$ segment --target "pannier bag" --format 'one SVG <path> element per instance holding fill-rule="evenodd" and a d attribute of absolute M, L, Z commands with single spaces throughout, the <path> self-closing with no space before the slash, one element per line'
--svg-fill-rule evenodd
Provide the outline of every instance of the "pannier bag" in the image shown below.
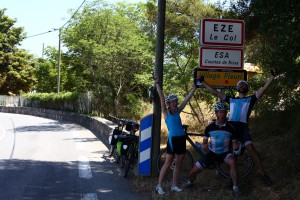
<path fill-rule="evenodd" d="M 119 142 L 121 141 L 117 142 L 117 149 L 118 155 L 126 155 L 127 152 L 129 148 L 130 143 L 128 142 Z"/>

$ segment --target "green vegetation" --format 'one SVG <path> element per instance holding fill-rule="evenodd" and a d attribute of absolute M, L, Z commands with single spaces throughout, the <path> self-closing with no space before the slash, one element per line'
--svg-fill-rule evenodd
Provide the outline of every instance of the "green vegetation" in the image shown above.
<path fill-rule="evenodd" d="M 25 50 L 20 49 L 17 47 L 20 43 L 25 37 L 25 34 L 21 32 L 23 32 L 23 28 L 17 27 L 13 27 L 16 21 L 11 19 L 5 15 L 5 9 L 1 10 L 0 8 L 0 95 L 18 95 L 23 92 L 29 92 L 35 83 L 35 78 L 33 75 L 34 65 L 34 61 L 33 56 L 28 54 Z"/>
<path fill-rule="evenodd" d="M 143 106 L 147 98 L 148 88 L 153 84 L 151 72 L 154 68 L 157 10 L 157 1 L 150 0 L 146 3 L 129 4 L 124 3 L 110 4 L 100 0 L 96 0 L 85 4 L 83 9 L 75 15 L 66 28 L 62 29 L 62 41 L 69 50 L 61 53 L 61 80 L 60 91 L 85 93 L 89 91 L 93 93 L 95 112 L 102 116 L 106 116 L 110 113 L 120 116 L 140 118 L 143 113 Z M 216 18 L 243 19 L 246 24 L 245 60 L 259 66 L 262 73 L 249 79 L 253 90 L 257 90 L 269 76 L 270 65 L 278 68 L 280 74 L 256 109 L 256 114 L 262 114 L 271 110 L 283 110 L 298 104 L 299 94 L 299 41 L 298 27 L 299 21 L 299 2 L 291 0 L 283 2 L 277 0 L 270 6 L 266 0 L 257 2 L 243 0 L 224 9 L 221 5 L 206 4 L 202 1 L 188 0 L 171 0 L 167 2 L 166 13 L 164 72 L 164 92 L 169 93 L 177 93 L 181 98 L 189 92 L 193 69 L 198 66 L 199 28 L 199 23 L 202 18 Z M 47 47 L 43 58 L 34 58 L 23 50 L 16 47 L 25 37 L 23 28 L 14 27 L 15 21 L 4 15 L 5 10 L 1 10 L 1 37 L 0 58 L 1 64 L 0 73 L 0 94 L 19 94 L 34 91 L 38 93 L 49 93 L 57 91 L 57 50 L 52 47 Z M 207 122 L 200 102 L 204 101 L 210 105 L 217 100 L 204 90 L 198 90 L 193 98 L 189 103 L 191 116 L 202 126 Z"/>
<path fill-rule="evenodd" d="M 147 103 L 148 87 L 153 85 L 151 72 L 154 68 L 157 10 L 157 1 L 150 0 L 146 3 L 129 4 L 121 3 L 112 5 L 101 0 L 97 0 L 87 3 L 83 10 L 78 12 L 62 32 L 62 41 L 69 51 L 62 52 L 61 65 L 61 94 L 54 94 L 57 90 L 57 48 L 47 47 L 43 58 L 35 58 L 17 47 L 26 36 L 23 28 L 15 27 L 15 21 L 5 15 L 5 10 L 0 10 L 0 95 L 24 94 L 30 105 L 55 109 L 65 109 L 70 111 L 85 112 L 82 103 L 88 92 L 92 92 L 92 113 L 104 117 L 110 113 L 127 118 L 140 118 L 149 107 Z M 193 69 L 198 67 L 199 23 L 202 18 L 240 19 L 245 21 L 246 34 L 245 61 L 260 67 L 261 73 L 249 79 L 252 93 L 262 86 L 270 75 L 269 68 L 274 65 L 280 72 L 265 95 L 257 104 L 251 120 L 251 127 L 255 143 L 262 156 L 268 172 L 275 182 L 275 186 L 271 189 L 262 188 L 255 173 L 242 183 L 247 195 L 253 199 L 299 199 L 299 165 L 300 155 L 297 149 L 300 143 L 299 131 L 300 87 L 300 36 L 299 32 L 300 16 L 300 2 L 295 0 L 279 1 L 258 0 L 241 0 L 229 7 L 207 4 L 199 0 L 168 0 L 166 10 L 164 73 L 163 85 L 165 93 L 177 93 L 181 99 L 189 92 Z M 188 116 L 195 130 L 202 130 L 211 116 L 206 106 L 211 105 L 217 100 L 205 90 L 198 89 L 189 104 Z M 230 192 L 221 190 L 224 179 L 216 183 L 212 177 L 213 183 L 207 182 L 209 176 L 204 174 L 199 180 L 199 188 L 194 190 L 196 194 L 186 192 L 177 196 L 171 194 L 166 198 L 179 199 L 192 199 L 197 197 L 204 199 L 223 199 Z M 149 188 L 149 179 L 145 178 L 145 188 Z M 143 186 L 143 179 L 139 177 L 139 186 Z M 226 93 L 234 93 L 234 90 L 227 90 Z M 156 177 L 153 181 L 153 189 L 156 183 Z M 215 187 L 209 192 L 211 184 Z"/>
<path fill-rule="evenodd" d="M 64 93 L 58 93 L 60 94 L 54 93 L 33 93 L 23 94 L 21 98 L 26 99 L 26 106 L 33 107 L 37 107 L 51 109 L 57 110 L 74 111 L 80 112 L 80 98 L 84 95 L 76 92 L 70 93 L 72 92 L 68 92 Z"/>

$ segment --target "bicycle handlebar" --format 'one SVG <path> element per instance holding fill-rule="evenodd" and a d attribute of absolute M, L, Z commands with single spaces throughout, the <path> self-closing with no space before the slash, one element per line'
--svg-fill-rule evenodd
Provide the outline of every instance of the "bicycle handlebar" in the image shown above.
<path fill-rule="evenodd" d="M 118 123 L 122 125 L 128 123 L 132 121 L 133 120 L 128 119 L 120 118 L 114 116 L 110 114 L 109 113 L 109 117 L 117 121 L 118 121 Z"/>

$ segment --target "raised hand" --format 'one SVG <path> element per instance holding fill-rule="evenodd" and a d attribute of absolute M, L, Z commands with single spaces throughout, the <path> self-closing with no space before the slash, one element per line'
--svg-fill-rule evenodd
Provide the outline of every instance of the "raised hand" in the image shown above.
<path fill-rule="evenodd" d="M 204 80 L 204 76 L 202 75 L 201 75 L 198 77 L 197 78 L 201 84 Z"/>

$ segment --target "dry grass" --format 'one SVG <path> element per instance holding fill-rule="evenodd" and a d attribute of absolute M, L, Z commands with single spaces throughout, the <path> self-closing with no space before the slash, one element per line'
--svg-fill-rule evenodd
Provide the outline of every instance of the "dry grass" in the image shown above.
<path fill-rule="evenodd" d="M 248 177 L 240 180 L 240 188 L 244 195 L 238 199 L 253 200 L 293 200 L 300 199 L 300 167 L 299 163 L 300 159 L 300 154 L 298 148 L 300 141 L 298 134 L 300 130 L 300 115 L 297 113 L 270 113 L 270 115 L 258 118 L 250 122 L 255 147 L 260 153 L 263 163 L 268 174 L 271 178 L 273 183 L 272 187 L 264 187 L 255 168 Z M 139 191 L 145 194 L 145 198 L 156 199 L 188 200 L 195 199 L 203 199 L 208 200 L 212 199 L 221 200 L 233 199 L 230 186 L 228 187 L 229 180 L 223 177 L 217 175 L 215 170 L 209 169 L 197 176 L 195 184 L 192 188 L 179 193 L 170 192 L 170 182 L 163 185 L 167 193 L 162 196 L 156 194 L 154 190 L 158 180 L 157 176 L 151 177 L 133 177 L 132 182 L 133 186 Z M 291 122 L 291 116 L 299 120 Z"/>

